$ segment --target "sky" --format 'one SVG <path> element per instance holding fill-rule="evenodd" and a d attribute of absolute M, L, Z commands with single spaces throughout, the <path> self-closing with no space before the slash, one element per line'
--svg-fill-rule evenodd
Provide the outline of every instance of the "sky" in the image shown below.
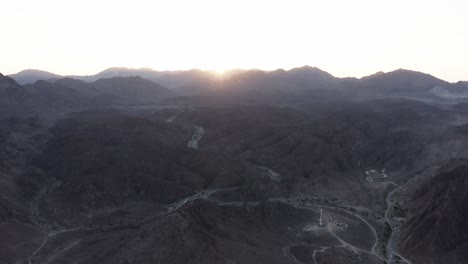
<path fill-rule="evenodd" d="M 84 75 L 93 74 L 113 66 L 136 68 L 147 67 L 157 70 L 172 70 L 196 68 L 219 71 L 235 68 L 273 70 L 279 68 L 288 69 L 305 65 L 316 66 L 338 77 L 362 77 L 381 71 L 390 71 L 401 68 L 425 72 L 449 81 L 468 80 L 468 0 L 462 0 L 296 0 L 232 0 L 164 0 L 78 0 L 1 0 L 0 73 L 11 74 L 26 69 L 39 69 L 65 75 L 71 74 Z"/>

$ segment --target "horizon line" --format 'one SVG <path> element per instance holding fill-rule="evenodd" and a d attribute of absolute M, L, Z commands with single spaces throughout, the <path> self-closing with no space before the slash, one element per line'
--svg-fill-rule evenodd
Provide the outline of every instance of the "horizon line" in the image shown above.
<path fill-rule="evenodd" d="M 387 71 L 376 71 L 370 74 L 361 76 L 362 77 L 352 76 L 338 77 L 329 72 L 318 67 L 306 64 L 306 65 L 287 68 L 264 69 L 258 68 L 240 68 L 242 67 L 235 68 L 231 68 L 223 70 L 218 70 L 199 68 L 194 67 L 190 68 L 175 69 L 166 69 L 164 70 L 154 69 L 150 67 L 135 67 L 135 68 L 123 66 L 114 66 L 106 68 L 93 74 L 60 74 L 50 71 L 34 68 L 27 68 L 17 72 L 8 74 L 2 74 L 5 76 L 9 76 L 18 74 L 22 73 L 26 71 L 38 71 L 55 75 L 65 78 L 81 77 L 85 77 L 94 76 L 101 73 L 114 69 L 132 70 L 136 71 L 143 70 L 164 73 L 174 73 L 181 72 L 198 71 L 221 75 L 225 73 L 236 71 L 243 71 L 247 72 L 252 71 L 259 71 L 267 73 L 278 71 L 284 71 L 288 72 L 295 69 L 308 68 L 313 68 L 322 71 L 331 75 L 335 78 L 340 79 L 361 79 L 375 75 L 380 73 L 385 74 L 394 72 L 399 71 L 406 71 L 420 73 L 428 75 L 438 79 L 449 83 L 468 82 L 468 80 L 447 81 L 446 79 L 438 77 L 432 74 L 427 72 L 410 69 L 402 68 L 398 68 L 393 70 Z"/>

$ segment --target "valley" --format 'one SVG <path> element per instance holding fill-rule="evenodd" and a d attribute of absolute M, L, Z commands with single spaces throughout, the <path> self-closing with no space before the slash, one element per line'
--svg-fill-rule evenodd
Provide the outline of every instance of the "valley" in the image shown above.
<path fill-rule="evenodd" d="M 0 129 L 0 259 L 7 264 L 42 264 L 91 263 L 108 264 L 153 263 L 260 263 L 323 264 L 329 263 L 410 264 L 463 263 L 468 242 L 465 217 L 468 152 L 467 124 L 468 108 L 463 96 L 438 96 L 432 87 L 443 85 L 451 94 L 459 93 L 458 86 L 421 73 L 401 70 L 387 74 L 352 80 L 336 78 L 316 68 L 306 67 L 283 72 L 240 72 L 223 81 L 222 87 L 204 74 L 180 73 L 183 87 L 165 87 L 145 78 L 116 76 L 87 82 L 68 78 L 20 85 L 8 77 L 0 76 L 1 109 Z"/>

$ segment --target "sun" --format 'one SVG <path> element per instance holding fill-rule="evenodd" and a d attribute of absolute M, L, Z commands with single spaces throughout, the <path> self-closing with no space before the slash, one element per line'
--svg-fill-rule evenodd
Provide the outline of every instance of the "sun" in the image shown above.
<path fill-rule="evenodd" d="M 219 76 L 223 76 L 225 74 L 226 70 L 224 69 L 217 69 L 213 70 L 215 74 Z"/>
<path fill-rule="evenodd" d="M 231 69 L 229 64 L 227 61 L 221 60 L 214 58 L 211 59 L 214 61 L 207 62 L 202 66 L 199 68 L 212 72 L 214 76 L 215 75 L 221 77 L 224 75 Z"/>
<path fill-rule="evenodd" d="M 204 68 L 209 72 L 211 72 L 214 76 L 219 77 L 220 77 L 220 78 L 224 76 L 228 70 L 226 69 L 228 68 L 220 67 L 212 67 L 210 68 Z"/>

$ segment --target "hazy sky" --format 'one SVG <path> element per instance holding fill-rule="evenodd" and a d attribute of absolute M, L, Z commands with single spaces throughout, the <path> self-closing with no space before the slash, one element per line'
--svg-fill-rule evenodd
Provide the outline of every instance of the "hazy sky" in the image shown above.
<path fill-rule="evenodd" d="M 316 66 L 339 77 L 350 76 L 360 77 L 379 71 L 389 71 L 400 68 L 422 71 L 450 81 L 468 80 L 468 0 L 310 0 L 306 1 L 242 0 L 225 1 L 221 0 L 167 0 L 163 1 L 147 0 L 106 1 L 102 0 L 3 0 L 1 5 L 0 73 L 9 74 L 28 68 L 37 68 L 61 74 L 92 74 L 112 66 L 139 67 L 149 67 L 157 70 L 197 68 L 215 70 L 234 68 L 286 69 L 304 65 Z"/>

